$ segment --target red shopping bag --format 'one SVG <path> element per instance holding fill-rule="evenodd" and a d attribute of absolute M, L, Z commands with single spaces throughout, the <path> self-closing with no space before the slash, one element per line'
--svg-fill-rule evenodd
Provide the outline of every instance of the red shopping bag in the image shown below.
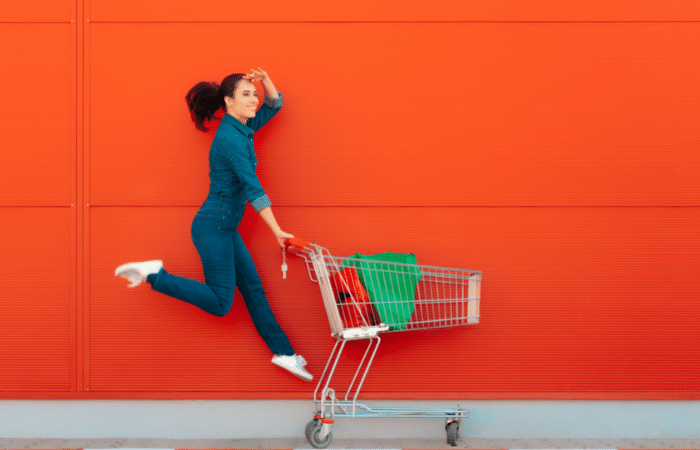
<path fill-rule="evenodd" d="M 341 272 L 330 275 L 330 281 L 336 297 L 336 302 L 338 309 L 344 328 L 361 327 L 367 325 L 376 325 L 380 323 L 375 310 L 371 303 L 369 296 L 359 279 L 356 269 L 352 268 L 345 268 Z"/>

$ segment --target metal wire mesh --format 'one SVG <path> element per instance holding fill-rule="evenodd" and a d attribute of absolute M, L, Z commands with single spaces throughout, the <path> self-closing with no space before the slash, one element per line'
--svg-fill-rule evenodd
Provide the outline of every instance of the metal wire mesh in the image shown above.
<path fill-rule="evenodd" d="M 357 327 L 367 327 L 383 324 L 388 326 L 390 331 L 400 331 L 457 326 L 479 323 L 479 313 L 481 272 L 477 271 L 380 261 L 374 261 L 320 255 L 314 265 L 316 269 L 327 309 L 334 308 L 328 311 L 331 328 L 347 329 Z"/>

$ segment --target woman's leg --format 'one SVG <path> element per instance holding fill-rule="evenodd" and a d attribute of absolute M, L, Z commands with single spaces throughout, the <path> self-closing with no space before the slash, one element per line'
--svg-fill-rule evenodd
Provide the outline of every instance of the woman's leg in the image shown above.
<path fill-rule="evenodd" d="M 152 285 L 152 289 L 194 305 L 211 314 L 218 316 L 225 316 L 229 311 L 233 302 L 236 274 L 234 260 L 235 256 L 234 247 L 229 233 L 211 230 L 207 233 L 197 233 L 193 240 L 201 258 L 206 284 L 198 281 L 170 274 L 163 270 L 158 273 Z"/>
<path fill-rule="evenodd" d="M 257 331 L 275 355 L 294 355 L 294 351 L 287 337 L 279 325 L 270 307 L 253 261 L 238 232 L 233 236 L 233 245 L 235 256 L 236 284 L 243 297 Z"/>

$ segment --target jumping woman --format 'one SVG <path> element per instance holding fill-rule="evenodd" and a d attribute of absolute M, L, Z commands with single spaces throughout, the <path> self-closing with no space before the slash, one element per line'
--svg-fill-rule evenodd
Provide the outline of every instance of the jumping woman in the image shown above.
<path fill-rule="evenodd" d="M 225 316 L 232 306 L 235 286 L 241 292 L 256 329 L 274 355 L 271 362 L 310 382 L 314 378 L 305 368 L 306 362 L 302 356 L 295 353 L 287 337 L 279 325 L 270 307 L 253 261 L 237 230 L 248 202 L 270 227 L 279 245 L 283 247 L 285 239 L 295 237 L 281 230 L 271 210 L 271 204 L 255 173 L 257 164 L 253 142 L 254 133 L 269 121 L 282 107 L 282 95 L 276 89 L 267 73 L 260 68 L 248 74 L 233 74 L 226 77 L 221 84 L 202 82 L 196 84 L 185 96 L 194 125 L 201 131 L 207 131 L 203 121 L 212 120 L 219 109 L 223 109 L 225 113 L 217 130 L 209 152 L 210 186 L 207 198 L 193 219 L 191 230 L 192 240 L 200 256 L 206 283 L 169 274 L 164 270 L 162 261 L 158 260 L 124 264 L 116 269 L 115 275 L 130 280 L 130 289 L 144 282 L 151 284 L 151 289 L 192 304 L 213 315 Z M 254 82 L 261 82 L 265 90 L 265 101 L 258 111 L 259 100 Z"/>

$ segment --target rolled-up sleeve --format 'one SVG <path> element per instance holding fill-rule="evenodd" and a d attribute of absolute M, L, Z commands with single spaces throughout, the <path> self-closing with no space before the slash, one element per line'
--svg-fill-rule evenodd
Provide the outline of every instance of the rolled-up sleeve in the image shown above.
<path fill-rule="evenodd" d="M 267 95 L 267 93 L 265 94 L 264 103 L 271 108 L 276 109 L 280 108 L 283 104 L 282 95 L 279 91 L 278 93 L 278 97 L 277 98 L 273 98 Z"/>
<path fill-rule="evenodd" d="M 271 203 L 268 196 L 266 194 L 260 197 L 259 197 L 252 202 L 250 203 L 254 210 L 258 213 L 264 209 L 271 206 Z"/>
<path fill-rule="evenodd" d="M 227 140 L 223 142 L 222 153 L 234 175 L 239 179 L 243 186 L 246 198 L 257 213 L 271 205 L 270 199 L 265 192 L 255 172 L 255 168 L 246 148 L 242 148 Z"/>

